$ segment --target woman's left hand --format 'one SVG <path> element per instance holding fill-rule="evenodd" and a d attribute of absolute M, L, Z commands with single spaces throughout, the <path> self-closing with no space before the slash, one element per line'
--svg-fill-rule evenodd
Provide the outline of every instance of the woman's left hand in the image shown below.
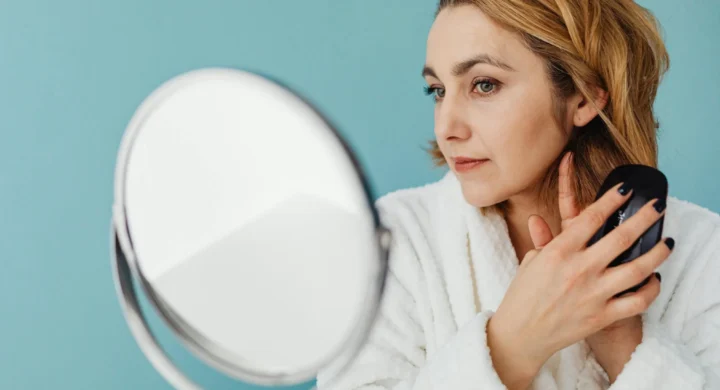
<path fill-rule="evenodd" d="M 584 339 L 592 350 L 598 363 L 605 369 L 612 384 L 622 370 L 624 366 L 630 359 L 631 355 L 642 340 L 642 320 L 639 315 L 618 321 Z M 570 184 L 570 176 L 572 172 L 572 153 L 568 152 L 564 157 L 559 168 L 559 208 L 562 221 L 561 227 L 563 231 L 581 211 L 576 204 L 575 197 Z M 548 244 L 553 238 L 552 232 L 544 219 L 538 216 L 532 216 L 528 221 L 529 229 L 535 247 L 539 249 Z"/>

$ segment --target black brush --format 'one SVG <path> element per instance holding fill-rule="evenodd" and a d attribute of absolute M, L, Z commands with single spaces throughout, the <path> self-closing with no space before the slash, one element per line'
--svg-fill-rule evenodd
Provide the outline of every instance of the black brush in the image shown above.
<path fill-rule="evenodd" d="M 596 197 L 598 199 L 610 189 L 621 182 L 626 183 L 633 192 L 631 196 L 604 224 L 595 234 L 588 243 L 588 246 L 592 245 L 608 234 L 621 223 L 631 217 L 652 199 L 658 199 L 658 202 L 665 202 L 668 194 L 668 183 L 664 174 L 655 168 L 643 165 L 624 165 L 616 168 L 610 173 L 600 188 Z M 630 247 L 611 262 L 609 266 L 614 267 L 629 262 L 646 253 L 661 240 L 664 219 L 664 215 L 654 224 L 636 241 Z M 651 275 L 642 282 L 637 285 L 615 295 L 617 297 L 629 292 L 635 292 L 647 283 L 653 275 Z"/>

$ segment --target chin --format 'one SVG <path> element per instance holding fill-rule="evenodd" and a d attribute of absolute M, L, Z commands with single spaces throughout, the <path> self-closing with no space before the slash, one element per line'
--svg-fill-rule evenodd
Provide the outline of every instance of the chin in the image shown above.
<path fill-rule="evenodd" d="M 506 197 L 499 191 L 488 186 L 476 183 L 461 181 L 461 186 L 464 198 L 471 205 L 475 207 L 482 208 L 493 206 L 506 200 Z"/>

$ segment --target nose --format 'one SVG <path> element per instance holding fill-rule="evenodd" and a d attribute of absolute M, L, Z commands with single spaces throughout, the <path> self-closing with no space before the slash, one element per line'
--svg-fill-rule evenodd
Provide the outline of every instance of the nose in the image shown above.
<path fill-rule="evenodd" d="M 460 101 L 452 99 L 446 98 L 436 112 L 435 121 L 435 132 L 437 137 L 450 141 L 461 141 L 469 139 L 471 135 L 471 127 L 466 115 L 467 111 L 467 107 Z"/>

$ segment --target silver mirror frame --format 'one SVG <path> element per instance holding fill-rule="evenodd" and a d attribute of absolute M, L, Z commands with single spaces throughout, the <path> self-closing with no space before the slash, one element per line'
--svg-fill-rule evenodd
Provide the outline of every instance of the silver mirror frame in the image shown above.
<path fill-rule="evenodd" d="M 391 242 L 391 232 L 380 224 L 377 211 L 373 204 L 366 176 L 353 152 L 334 126 L 299 94 L 278 81 L 261 73 L 225 68 L 205 68 L 184 73 L 167 81 L 149 95 L 138 108 L 126 129 L 119 149 L 115 173 L 113 213 L 111 224 L 111 258 L 116 292 L 126 321 L 139 347 L 158 372 L 177 389 L 202 389 L 177 367 L 159 344 L 148 324 L 146 317 L 140 307 L 135 282 L 139 284 L 156 312 L 187 349 L 211 367 L 233 378 L 260 385 L 292 385 L 311 380 L 323 369 L 329 369 L 335 373 L 341 373 L 352 361 L 364 345 L 375 321 L 385 286 Z M 344 344 L 337 348 L 330 358 L 307 370 L 295 373 L 269 374 L 250 370 L 234 362 L 242 360 L 203 336 L 166 305 L 145 278 L 139 268 L 126 216 L 125 197 L 126 167 L 137 135 L 145 122 L 156 106 L 177 89 L 209 77 L 231 77 L 239 75 L 259 77 L 281 88 L 313 109 L 335 135 L 350 159 L 363 186 L 368 204 L 368 210 L 372 211 L 376 235 L 376 246 L 380 263 L 380 268 L 367 293 L 362 318 L 357 324 Z"/>

